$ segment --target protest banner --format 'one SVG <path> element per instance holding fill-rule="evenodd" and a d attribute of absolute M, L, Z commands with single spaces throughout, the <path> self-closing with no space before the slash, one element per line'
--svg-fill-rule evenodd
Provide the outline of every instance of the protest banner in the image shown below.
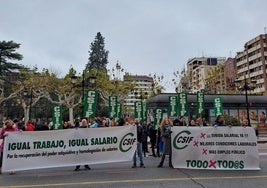
<path fill-rule="evenodd" d="M 71 166 L 89 164 L 96 164 L 117 162 L 128 161 L 132 160 L 132 157 L 136 148 L 136 127 L 132 126 L 125 126 L 121 127 L 114 127 L 93 129 L 87 128 L 79 129 L 71 129 L 52 131 L 20 132 L 9 133 L 5 140 L 2 171 L 4 172 L 46 168 L 57 167 Z"/>
<path fill-rule="evenodd" d="M 255 134 L 255 130 L 251 127 L 231 127 L 233 128 L 225 127 L 216 128 L 214 127 L 172 127 L 172 160 L 174 168 L 204 169 L 215 170 L 259 170 L 259 157 L 257 143 L 257 139 Z"/>

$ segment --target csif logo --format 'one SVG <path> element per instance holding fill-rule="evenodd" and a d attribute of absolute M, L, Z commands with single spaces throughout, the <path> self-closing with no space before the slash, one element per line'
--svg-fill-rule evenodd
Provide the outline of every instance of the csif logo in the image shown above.
<path fill-rule="evenodd" d="M 127 134 L 121 139 L 120 143 L 119 148 L 121 152 L 126 152 L 130 150 L 135 142 L 137 141 L 136 136 L 135 138 L 133 133 L 129 133 Z"/>
<path fill-rule="evenodd" d="M 191 141 L 193 141 L 193 138 L 195 137 L 190 136 L 191 134 L 191 132 L 187 130 L 186 130 L 179 132 L 175 137 L 173 141 L 173 144 L 174 148 L 180 150 L 186 148 Z"/>

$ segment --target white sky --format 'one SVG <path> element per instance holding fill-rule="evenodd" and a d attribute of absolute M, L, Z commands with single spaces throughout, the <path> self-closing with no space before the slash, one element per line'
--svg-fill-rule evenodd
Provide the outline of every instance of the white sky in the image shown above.
<path fill-rule="evenodd" d="M 174 92 L 174 86 L 170 84 L 174 71 L 179 70 L 186 66 L 188 59 L 203 56 L 234 57 L 237 52 L 243 50 L 244 43 L 264 32 L 264 27 L 267 27 L 267 0 L 261 0 L 4 0 L 3 0 L 0 0 L 0 40 L 13 41 L 21 44 L 20 52 L 25 58 L 19 63 L 31 67 L 35 65 L 40 69 L 45 68 L 56 70 L 62 77 L 66 74 L 71 66 L 79 72 L 84 69 L 89 57 L 88 51 L 98 31 L 105 39 L 105 49 L 109 51 L 109 61 L 108 68 L 114 67 L 117 61 L 130 73 L 145 75 L 156 73 L 165 77 L 164 82 L 167 92 Z"/>

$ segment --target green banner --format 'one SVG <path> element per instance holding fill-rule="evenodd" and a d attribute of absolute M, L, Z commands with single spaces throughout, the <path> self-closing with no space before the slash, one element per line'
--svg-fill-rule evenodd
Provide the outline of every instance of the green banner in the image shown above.
<path fill-rule="evenodd" d="M 171 117 L 176 117 L 177 115 L 177 96 L 169 96 L 168 111 L 168 116 Z"/>
<path fill-rule="evenodd" d="M 118 119 L 122 117 L 122 105 L 119 103 L 117 103 L 117 117 Z"/>
<path fill-rule="evenodd" d="M 146 102 L 142 102 L 142 122 L 146 121 L 147 123 L 148 111 L 148 107 Z"/>
<path fill-rule="evenodd" d="M 63 125 L 62 112 L 62 107 L 60 106 L 54 106 L 53 109 L 53 130 L 63 129 Z"/>
<path fill-rule="evenodd" d="M 177 99 L 178 101 L 178 116 L 188 116 L 188 107 L 187 94 L 185 93 L 178 93 Z"/>
<path fill-rule="evenodd" d="M 205 97 L 203 92 L 197 92 L 197 115 L 204 115 L 205 113 Z"/>
<path fill-rule="evenodd" d="M 223 110 L 222 99 L 219 97 L 218 97 L 213 100 L 214 110 L 215 117 L 217 117 L 219 115 L 223 115 Z"/>
<path fill-rule="evenodd" d="M 157 131 L 158 130 L 163 119 L 163 110 L 161 109 L 155 109 L 154 116 L 154 127 Z"/>
<path fill-rule="evenodd" d="M 143 119 L 143 106 L 142 108 L 143 104 L 142 106 L 142 101 L 135 101 L 134 106 L 134 117 L 139 119 L 141 122 Z"/>
<path fill-rule="evenodd" d="M 86 118 L 95 118 L 96 114 L 97 103 L 98 99 L 98 92 L 95 90 L 90 90 L 86 92 L 84 104 L 83 115 Z"/>
<path fill-rule="evenodd" d="M 117 96 L 110 96 L 109 99 L 109 117 L 115 119 L 117 118 Z"/>

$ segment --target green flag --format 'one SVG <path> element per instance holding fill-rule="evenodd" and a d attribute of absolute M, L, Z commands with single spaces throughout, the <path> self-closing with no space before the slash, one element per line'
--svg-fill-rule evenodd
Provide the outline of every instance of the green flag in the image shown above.
<path fill-rule="evenodd" d="M 161 109 L 155 109 L 154 116 L 154 127 L 157 131 L 158 130 L 161 123 L 163 119 L 163 110 Z"/>
<path fill-rule="evenodd" d="M 122 105 L 119 103 L 117 103 L 117 117 L 118 119 L 122 117 Z"/>
<path fill-rule="evenodd" d="M 146 102 L 142 102 L 142 114 L 143 112 L 142 117 L 142 122 L 146 121 L 147 123 L 148 111 L 148 107 Z"/>
<path fill-rule="evenodd" d="M 197 92 L 197 114 L 200 115 L 204 115 L 205 113 L 205 100 L 204 93 L 202 92 Z"/>
<path fill-rule="evenodd" d="M 178 93 L 177 99 L 178 101 L 178 116 L 188 116 L 188 107 L 187 94 L 185 93 Z"/>
<path fill-rule="evenodd" d="M 53 129 L 56 130 L 61 129 L 63 128 L 62 115 L 62 107 L 60 106 L 54 106 L 53 109 Z"/>
<path fill-rule="evenodd" d="M 143 112 L 142 101 L 135 101 L 134 106 L 134 117 L 139 119 L 141 122 L 143 119 Z"/>
<path fill-rule="evenodd" d="M 109 117 L 115 119 L 117 118 L 117 96 L 110 96 L 109 99 Z"/>
<path fill-rule="evenodd" d="M 169 117 L 173 117 L 177 116 L 177 96 L 169 96 L 168 111 L 168 115 Z"/>
<path fill-rule="evenodd" d="M 97 103 L 98 99 L 98 92 L 95 90 L 90 90 L 86 92 L 84 104 L 83 115 L 86 118 L 95 118 L 96 114 Z"/>
<path fill-rule="evenodd" d="M 218 97 L 213 100 L 214 110 L 215 117 L 217 117 L 219 115 L 223 115 L 223 110 L 222 101 L 221 97 Z"/>

